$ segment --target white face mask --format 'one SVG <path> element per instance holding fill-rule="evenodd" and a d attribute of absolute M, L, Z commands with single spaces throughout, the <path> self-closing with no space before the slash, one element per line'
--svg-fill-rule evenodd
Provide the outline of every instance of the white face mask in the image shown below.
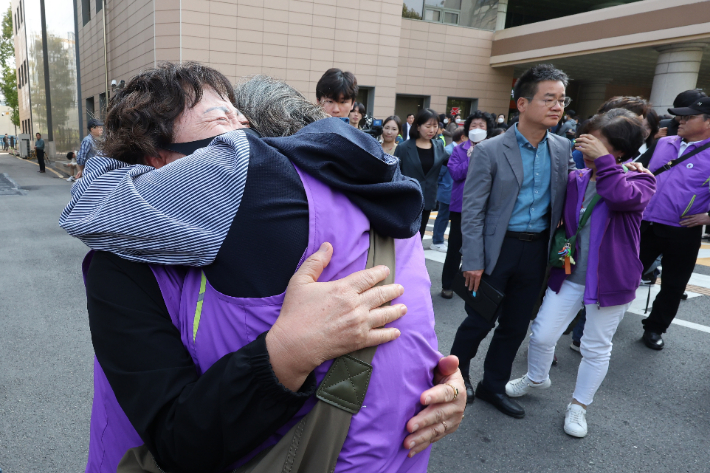
<path fill-rule="evenodd" d="M 444 124 L 448 124 L 449 122 L 449 120 L 448 119 L 444 119 Z"/>
<path fill-rule="evenodd" d="M 487 131 L 482 129 L 476 128 L 472 128 L 474 129 L 470 129 L 468 136 L 469 136 L 469 140 L 473 142 L 473 143 L 477 143 L 484 140 L 485 139 L 487 135 Z"/>
<path fill-rule="evenodd" d="M 503 123 L 504 122 L 504 118 L 503 117 L 499 117 L 501 118 L 498 118 L 497 122 L 499 123 Z"/>

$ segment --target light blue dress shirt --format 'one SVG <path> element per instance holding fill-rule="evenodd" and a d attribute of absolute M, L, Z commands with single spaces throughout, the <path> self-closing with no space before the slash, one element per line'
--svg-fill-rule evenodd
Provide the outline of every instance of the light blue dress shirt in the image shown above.
<path fill-rule="evenodd" d="M 548 139 L 549 131 L 535 149 L 530 143 L 519 131 L 516 122 L 515 132 L 523 163 L 523 181 L 508 226 L 508 231 L 538 233 L 546 230 L 550 227 L 549 215 L 551 200 L 550 186 L 551 178 L 551 166 Z"/>

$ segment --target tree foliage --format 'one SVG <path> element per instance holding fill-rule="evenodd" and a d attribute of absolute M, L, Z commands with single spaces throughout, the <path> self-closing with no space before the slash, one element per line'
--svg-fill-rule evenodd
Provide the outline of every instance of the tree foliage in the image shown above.
<path fill-rule="evenodd" d="M 17 77 L 15 67 L 15 52 L 13 36 L 12 10 L 10 6 L 3 16 L 1 25 L 2 31 L 0 38 L 0 67 L 2 68 L 0 76 L 0 90 L 5 98 L 5 104 L 12 109 L 11 118 L 12 123 L 16 126 L 20 125 L 18 100 Z"/>
<path fill-rule="evenodd" d="M 421 15 L 416 12 L 413 8 L 409 9 L 406 5 L 407 4 L 403 4 L 402 13 L 402 17 L 421 20 L 422 19 Z"/>

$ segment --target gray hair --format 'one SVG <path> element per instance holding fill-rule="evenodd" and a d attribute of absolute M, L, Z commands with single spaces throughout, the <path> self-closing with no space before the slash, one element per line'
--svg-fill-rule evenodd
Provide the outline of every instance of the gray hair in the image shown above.
<path fill-rule="evenodd" d="M 328 116 L 320 107 L 310 102 L 299 92 L 284 82 L 265 75 L 257 75 L 244 78 L 234 87 L 235 106 L 248 120 L 251 127 L 264 137 L 278 137 L 292 135 L 307 125 Z"/>

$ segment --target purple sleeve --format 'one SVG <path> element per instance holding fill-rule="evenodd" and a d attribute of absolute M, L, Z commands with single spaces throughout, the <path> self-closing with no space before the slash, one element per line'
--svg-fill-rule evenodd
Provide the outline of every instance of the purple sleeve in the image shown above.
<path fill-rule="evenodd" d="M 616 164 L 615 159 L 612 155 L 605 155 L 595 160 L 597 171 L 597 192 L 603 198 L 610 210 L 626 212 L 639 212 L 644 210 L 655 192 L 656 186 L 656 181 L 654 176 L 644 173 L 633 171 L 624 172 L 621 165 Z"/>
<path fill-rule="evenodd" d="M 449 159 L 448 166 L 449 171 L 454 181 L 465 181 L 468 172 L 469 160 L 466 150 L 463 149 L 463 145 L 455 147 Z"/>

